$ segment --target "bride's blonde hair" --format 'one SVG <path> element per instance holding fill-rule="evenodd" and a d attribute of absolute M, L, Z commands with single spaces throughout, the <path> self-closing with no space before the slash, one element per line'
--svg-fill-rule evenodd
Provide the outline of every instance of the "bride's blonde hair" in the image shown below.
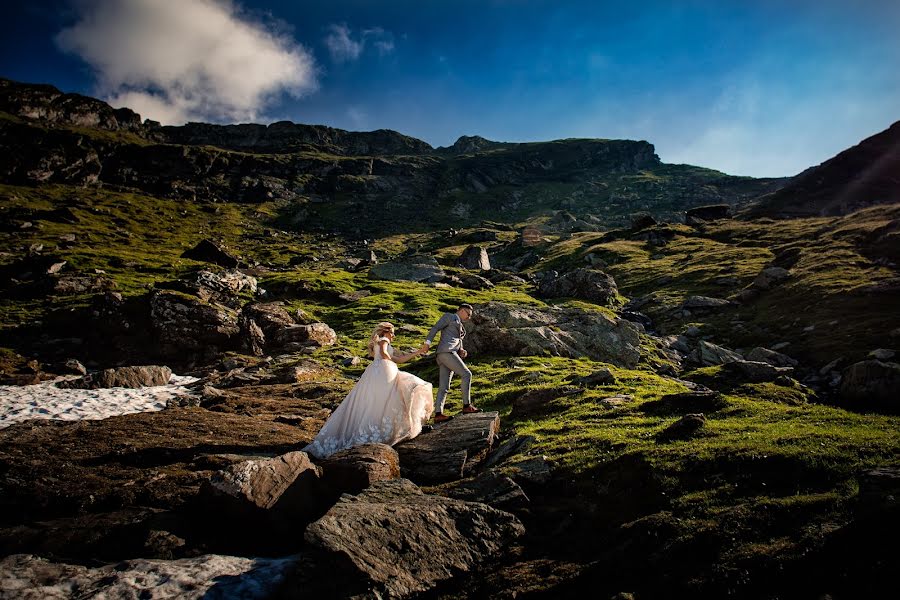
<path fill-rule="evenodd" d="M 389 322 L 380 322 L 375 328 L 368 344 L 368 352 L 370 357 L 374 357 L 375 351 L 375 347 L 379 338 L 383 337 L 385 333 L 389 332 L 393 333 L 395 328 L 393 324 Z"/>

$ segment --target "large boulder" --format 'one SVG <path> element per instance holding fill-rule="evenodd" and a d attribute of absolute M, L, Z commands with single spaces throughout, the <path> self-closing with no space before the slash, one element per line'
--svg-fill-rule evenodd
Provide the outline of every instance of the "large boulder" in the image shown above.
<path fill-rule="evenodd" d="M 396 449 L 399 455 L 402 476 L 418 483 L 437 483 L 459 479 L 469 474 L 489 453 L 496 439 L 499 428 L 499 414 L 494 412 L 459 415 L 449 422 L 443 424 L 427 435 L 422 435 L 397 445 Z"/>
<path fill-rule="evenodd" d="M 753 382 L 765 382 L 774 381 L 779 377 L 783 375 L 789 375 L 793 373 L 793 367 L 776 367 L 766 362 L 742 360 L 736 360 L 724 364 L 724 370 L 739 380 Z"/>
<path fill-rule="evenodd" d="M 345 493 L 355 494 L 377 482 L 400 478 L 400 460 L 397 451 L 387 445 L 374 443 L 357 446 L 335 453 L 320 464 L 323 474 L 322 481 L 336 494 Z"/>
<path fill-rule="evenodd" d="M 591 311 L 578 308 L 553 307 L 539 308 L 496 302 L 475 306 L 475 315 L 467 324 L 466 349 L 475 354 L 493 354 L 521 356 L 530 355 L 542 356 L 547 355 L 575 358 L 585 357 L 627 368 L 636 366 L 640 358 L 640 340 L 638 327 L 627 320 L 609 317 L 598 311 Z"/>
<path fill-rule="evenodd" d="M 223 248 L 208 239 L 204 239 L 194 247 L 182 253 L 181 257 L 203 262 L 213 263 L 228 268 L 236 268 L 239 263 L 238 259 L 230 254 Z"/>
<path fill-rule="evenodd" d="M 458 260 L 458 265 L 463 268 L 488 271 L 491 270 L 491 265 L 486 248 L 482 246 L 473 245 L 468 247 L 462 254 Z"/>
<path fill-rule="evenodd" d="M 703 366 L 709 366 L 720 365 L 744 359 L 739 353 L 721 346 L 705 341 L 699 341 L 696 349 L 687 356 L 687 360 Z"/>
<path fill-rule="evenodd" d="M 331 576 L 362 579 L 369 588 L 387 597 L 399 598 L 429 591 L 441 582 L 471 571 L 481 562 L 494 561 L 514 539 L 524 534 L 524 528 L 515 516 L 480 503 L 469 502 L 425 494 L 409 480 L 380 481 L 357 496 L 345 496 L 320 519 L 307 528 L 305 539 L 311 545 L 334 556 L 338 572 Z"/>
<path fill-rule="evenodd" d="M 841 395 L 849 399 L 866 402 L 881 403 L 887 408 L 896 409 L 900 407 L 900 367 L 898 363 L 875 360 L 866 360 L 851 365 L 842 372 Z"/>
<path fill-rule="evenodd" d="M 765 362 L 776 367 L 795 367 L 799 365 L 798 361 L 782 353 L 762 347 L 756 347 L 746 354 L 746 359 L 750 361 Z"/>
<path fill-rule="evenodd" d="M 752 282 L 751 287 L 760 290 L 767 290 L 789 278 L 791 272 L 782 267 L 776 266 L 771 266 L 763 269 Z"/>
<path fill-rule="evenodd" d="M 151 311 L 151 323 L 163 347 L 164 352 L 169 349 L 186 350 L 220 350 L 229 348 L 233 345 L 239 330 L 237 313 L 231 308 L 177 291 L 167 290 L 156 290 L 151 295 L 150 303 Z"/>
<path fill-rule="evenodd" d="M 252 320 L 259 326 L 266 338 L 274 338 L 280 331 L 296 324 L 294 317 L 286 310 L 281 302 L 270 302 L 266 303 L 254 303 L 244 306 L 241 312 L 242 316 Z"/>
<path fill-rule="evenodd" d="M 525 507 L 530 501 L 518 483 L 497 469 L 489 469 L 474 477 L 445 484 L 429 489 L 430 492 L 456 499 L 472 502 L 480 502 L 504 510 L 512 510 Z"/>
<path fill-rule="evenodd" d="M 368 277 L 375 279 L 397 281 L 426 282 L 430 283 L 439 281 L 444 278 L 445 274 L 433 257 L 429 255 L 418 254 L 371 266 Z"/>
<path fill-rule="evenodd" d="M 578 298 L 606 306 L 616 306 L 618 297 L 618 289 L 613 277 L 602 271 L 594 269 L 581 268 L 558 275 L 553 271 L 541 279 L 538 288 L 539 294 L 544 298 L 567 297 Z"/>
<path fill-rule="evenodd" d="M 304 518 L 308 519 L 316 514 L 322 501 L 320 482 L 321 472 L 305 452 L 295 451 L 274 458 L 252 459 L 233 464 L 224 470 L 216 473 L 202 489 L 208 505 L 222 511 L 239 524 L 252 527 L 260 523 L 283 523 L 289 521 L 301 526 Z"/>
<path fill-rule="evenodd" d="M 305 346 L 329 346 L 335 344 L 337 340 L 337 335 L 335 331 L 326 324 L 321 322 L 304 325 L 293 325 L 278 331 L 274 337 L 275 343 L 285 346 L 294 343 Z"/>

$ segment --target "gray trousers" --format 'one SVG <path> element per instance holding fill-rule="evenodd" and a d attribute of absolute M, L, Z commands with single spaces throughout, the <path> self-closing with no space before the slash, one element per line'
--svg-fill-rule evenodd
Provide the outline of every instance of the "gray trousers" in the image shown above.
<path fill-rule="evenodd" d="M 452 377 L 454 373 L 461 377 L 461 387 L 463 406 L 471 404 L 470 393 L 472 373 L 456 352 L 439 352 L 435 357 L 440 369 L 440 381 L 435 410 L 436 413 L 442 413 Z"/>

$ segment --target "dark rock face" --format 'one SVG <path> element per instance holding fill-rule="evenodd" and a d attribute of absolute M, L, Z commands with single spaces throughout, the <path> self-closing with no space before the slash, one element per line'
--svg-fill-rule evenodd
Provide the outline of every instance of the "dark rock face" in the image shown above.
<path fill-rule="evenodd" d="M 685 216 L 685 221 L 687 225 L 699 225 L 708 221 L 712 221 L 731 218 L 731 206 L 724 204 L 712 205 L 697 207 L 686 211 Z"/>
<path fill-rule="evenodd" d="M 228 268 L 236 268 L 239 263 L 238 259 L 210 240 L 204 239 L 194 247 L 184 252 L 181 257 L 199 261 L 213 263 Z"/>
<path fill-rule="evenodd" d="M 540 295 L 545 298 L 566 297 L 578 298 L 606 306 L 616 306 L 618 297 L 618 289 L 613 277 L 599 270 L 582 268 L 559 275 L 554 275 L 555 271 L 548 274 L 540 282 L 538 290 Z"/>
<path fill-rule="evenodd" d="M 896 410 L 900 396 L 900 364 L 875 360 L 866 360 L 849 366 L 842 372 L 841 395 L 846 398 L 858 401 L 879 403 Z"/>
<path fill-rule="evenodd" d="M 436 483 L 459 479 L 478 465 L 487 455 L 494 443 L 499 427 L 499 414 L 494 412 L 457 415 L 453 420 L 439 426 L 432 432 L 401 443 L 395 446 L 400 458 L 402 476 L 419 483 Z"/>
<path fill-rule="evenodd" d="M 706 419 L 704 414 L 700 413 L 691 413 L 683 416 L 671 425 L 662 431 L 658 436 L 661 441 L 670 441 L 680 439 L 686 439 L 694 436 L 706 425 Z"/>
<path fill-rule="evenodd" d="M 475 306 L 475 314 L 467 326 L 466 349 L 473 353 L 500 354 L 519 356 L 551 354 L 555 356 L 576 357 L 588 356 L 592 359 L 630 368 L 634 367 L 640 358 L 640 340 L 637 325 L 623 319 L 610 319 L 601 313 L 569 308 L 536 308 L 519 306 L 497 302 Z"/>
<path fill-rule="evenodd" d="M 699 341 L 696 349 L 687 356 L 687 360 L 703 366 L 708 366 L 719 365 L 744 359 L 741 355 L 734 351 L 718 345 L 705 341 Z"/>
<path fill-rule="evenodd" d="M 513 510 L 527 506 L 530 500 L 520 486 L 514 480 L 495 469 L 491 469 L 471 478 L 446 484 L 429 491 L 463 501 L 483 503 L 502 510 Z"/>
<path fill-rule="evenodd" d="M 308 543 L 334 556 L 340 576 L 362 579 L 385 595 L 399 598 L 426 591 L 459 573 L 469 572 L 479 563 L 502 552 L 509 543 L 524 533 L 524 528 L 515 516 L 482 504 L 427 495 L 409 481 L 404 479 L 377 483 L 357 496 L 345 496 L 320 519 L 308 527 L 305 538 Z"/>
<path fill-rule="evenodd" d="M 337 340 L 337 336 L 334 330 L 325 323 L 314 323 L 306 325 L 292 325 L 278 331 L 275 337 L 275 342 L 284 346 L 295 343 L 305 346 L 329 346 L 334 344 Z"/>
<path fill-rule="evenodd" d="M 811 168 L 796 176 L 780 190 L 762 198 L 761 202 L 747 213 L 751 216 L 783 218 L 817 216 L 845 215 L 875 204 L 888 204 L 900 201 L 900 188 L 897 184 L 896 173 L 900 172 L 900 122 L 896 122 L 888 129 L 865 140 L 816 167 Z"/>

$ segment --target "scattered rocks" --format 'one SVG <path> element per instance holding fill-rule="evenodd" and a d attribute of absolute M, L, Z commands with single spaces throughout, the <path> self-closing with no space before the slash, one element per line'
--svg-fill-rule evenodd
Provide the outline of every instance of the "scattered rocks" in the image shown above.
<path fill-rule="evenodd" d="M 202 262 L 206 262 L 216 264 L 228 268 L 234 268 L 238 267 L 239 263 L 238 259 L 233 256 L 221 247 L 209 239 L 204 239 L 194 247 L 182 253 L 181 257 Z"/>
<path fill-rule="evenodd" d="M 877 360 L 866 360 L 851 365 L 843 370 L 840 392 L 843 397 L 853 400 L 870 403 L 882 403 L 893 409 L 897 409 L 900 398 L 900 364 L 896 363 Z"/>
<path fill-rule="evenodd" d="M 397 281 L 409 281 L 430 283 L 440 281 L 445 277 L 445 273 L 440 267 L 435 259 L 429 255 L 417 254 L 373 266 L 369 271 L 369 277 L 375 279 Z"/>
<path fill-rule="evenodd" d="M 231 347 L 240 329 L 238 325 L 238 315 L 234 310 L 222 305 L 205 301 L 200 298 L 175 291 L 165 290 L 156 290 L 151 295 L 150 301 L 151 313 L 151 323 L 162 345 L 161 351 L 168 352 L 185 350 L 204 351 L 214 351 Z"/>
<path fill-rule="evenodd" d="M 487 251 L 485 247 L 472 245 L 466 248 L 457 261 L 458 266 L 469 269 L 487 271 L 491 270 L 491 265 Z"/>
<path fill-rule="evenodd" d="M 581 268 L 559 275 L 554 270 L 541 279 L 538 288 L 539 295 L 545 298 L 566 297 L 578 298 L 606 306 L 614 306 L 618 304 L 618 289 L 613 277 L 600 270 Z"/>
<path fill-rule="evenodd" d="M 524 534 L 524 526 L 512 515 L 485 505 L 425 494 L 409 480 L 380 481 L 356 496 L 345 496 L 320 519 L 308 527 L 304 538 L 311 546 L 341 558 L 335 564 L 344 571 L 338 577 L 362 578 L 370 588 L 391 597 L 403 597 L 427 591 L 440 582 L 470 571 L 479 563 L 489 558 L 495 559 L 513 540 Z"/>
<path fill-rule="evenodd" d="M 640 340 L 638 327 L 627 320 L 607 317 L 604 313 L 573 308 L 533 308 L 497 302 L 477 306 L 472 320 L 466 324 L 467 332 L 466 348 L 473 354 L 484 352 L 517 356 L 536 355 L 548 355 L 571 357 L 587 357 L 618 366 L 633 368 L 640 359 Z"/>

